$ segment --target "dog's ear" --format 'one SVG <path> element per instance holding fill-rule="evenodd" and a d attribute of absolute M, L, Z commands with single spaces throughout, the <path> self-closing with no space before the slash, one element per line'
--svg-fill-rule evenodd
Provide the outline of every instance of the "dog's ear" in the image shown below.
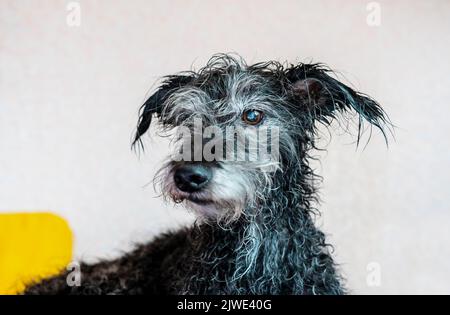
<path fill-rule="evenodd" d="M 328 125 L 339 115 L 347 111 L 354 111 L 358 116 L 358 144 L 360 139 L 363 128 L 363 123 L 365 121 L 378 128 L 387 141 L 385 126 L 390 126 L 389 120 L 384 111 L 377 102 L 368 96 L 354 90 L 331 76 L 332 71 L 321 64 L 301 64 L 287 69 L 286 75 L 289 81 L 292 96 L 302 109 L 307 111 L 312 120 L 312 124 L 316 120 Z"/>
<path fill-rule="evenodd" d="M 142 148 L 142 143 L 141 139 L 142 135 L 146 133 L 150 127 L 153 115 L 155 114 L 159 117 L 162 111 L 164 103 L 168 98 L 175 90 L 184 86 L 190 83 L 193 78 L 191 74 L 182 74 L 178 75 L 175 75 L 164 77 L 163 81 L 154 94 L 150 96 L 146 102 L 141 106 L 140 111 L 139 118 L 137 126 L 137 130 L 132 144 L 133 148 L 138 142 Z"/>

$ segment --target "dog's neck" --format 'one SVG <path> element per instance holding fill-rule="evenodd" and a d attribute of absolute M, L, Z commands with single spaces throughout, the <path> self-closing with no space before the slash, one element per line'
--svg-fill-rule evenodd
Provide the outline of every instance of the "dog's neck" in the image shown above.
<path fill-rule="evenodd" d="M 308 176 L 312 175 L 307 163 L 298 168 L 298 173 L 290 172 L 274 178 L 284 178 L 280 183 L 275 183 L 279 188 L 272 191 L 270 196 L 261 203 L 258 209 L 251 209 L 255 215 L 245 215 L 225 228 L 212 224 L 197 225 L 193 233 L 194 254 L 203 265 L 201 274 L 196 275 L 195 281 L 190 281 L 186 288 L 186 292 L 208 293 L 216 293 L 221 290 L 226 294 L 321 294 L 342 294 L 343 290 L 334 268 L 334 264 L 327 247 L 323 233 L 316 228 L 311 217 L 311 204 L 314 193 L 314 188 Z"/>

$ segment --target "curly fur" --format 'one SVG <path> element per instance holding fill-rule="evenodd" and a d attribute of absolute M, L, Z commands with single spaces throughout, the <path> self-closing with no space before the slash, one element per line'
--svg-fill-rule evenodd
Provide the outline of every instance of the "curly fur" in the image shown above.
<path fill-rule="evenodd" d="M 79 287 L 67 287 L 64 274 L 30 286 L 26 294 L 344 294 L 346 290 L 331 255 L 331 247 L 326 243 L 324 234 L 314 226 L 313 218 L 315 213 L 317 177 L 309 165 L 309 152 L 314 149 L 318 122 L 327 125 L 347 111 L 358 115 L 358 143 L 362 132 L 364 121 L 379 128 L 385 136 L 383 127 L 390 124 L 385 114 L 377 103 L 366 95 L 357 92 L 331 76 L 331 70 L 320 64 L 281 65 L 278 61 L 248 65 L 240 58 L 229 55 L 216 55 L 202 69 L 165 77 L 157 91 L 143 104 L 134 144 L 142 146 L 141 136 L 148 130 L 154 114 L 158 116 L 161 129 L 167 131 L 182 126 L 192 127 L 192 119 L 198 117 L 210 125 L 217 125 L 223 129 L 227 126 L 241 124 L 240 117 L 243 110 L 256 108 L 265 112 L 265 125 L 280 128 L 280 158 L 275 168 L 269 170 L 262 168 L 260 163 L 219 160 L 214 163 L 215 173 L 221 174 L 208 190 L 202 192 L 196 197 L 209 198 L 214 203 L 209 207 L 196 205 L 199 218 L 192 227 L 163 235 L 116 260 L 81 266 L 83 284 Z M 178 162 L 171 160 L 162 168 L 159 178 L 163 194 L 196 210 L 196 206 L 187 200 L 188 196 L 175 192 L 171 180 L 173 168 Z M 220 186 L 227 180 L 234 181 L 236 187 Z"/>

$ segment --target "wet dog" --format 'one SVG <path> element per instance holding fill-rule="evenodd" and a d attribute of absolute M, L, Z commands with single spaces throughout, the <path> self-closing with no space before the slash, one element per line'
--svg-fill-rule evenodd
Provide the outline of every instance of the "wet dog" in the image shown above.
<path fill-rule="evenodd" d="M 156 177 L 165 198 L 182 204 L 196 212 L 198 219 L 192 227 L 165 234 L 114 261 L 106 261 L 91 265 L 81 264 L 82 286 L 68 287 L 65 274 L 28 287 L 27 294 L 294 294 L 344 294 L 346 291 L 331 255 L 323 233 L 314 226 L 313 215 L 316 211 L 316 177 L 310 166 L 310 153 L 316 146 L 318 124 L 329 126 L 334 119 L 348 119 L 346 113 L 354 113 L 358 122 L 358 141 L 365 123 L 384 131 L 389 122 L 382 108 L 371 98 L 338 81 L 330 70 L 322 64 L 310 64 L 284 65 L 277 62 L 269 62 L 247 65 L 240 57 L 229 55 L 216 55 L 200 71 L 189 71 L 165 77 L 158 88 L 142 107 L 134 143 L 137 148 L 143 146 L 142 137 L 148 130 L 153 119 L 162 132 L 173 133 L 176 149 Z"/>

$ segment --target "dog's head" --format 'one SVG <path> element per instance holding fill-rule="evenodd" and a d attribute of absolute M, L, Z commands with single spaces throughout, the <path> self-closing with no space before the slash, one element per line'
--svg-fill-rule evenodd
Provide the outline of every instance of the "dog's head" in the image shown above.
<path fill-rule="evenodd" d="M 331 71 L 321 64 L 304 64 L 285 66 L 277 62 L 271 62 L 246 65 L 242 59 L 228 55 L 215 55 L 205 67 L 196 72 L 185 72 L 165 77 L 157 90 L 142 106 L 134 145 L 142 145 L 142 135 L 149 129 L 153 116 L 158 118 L 160 128 L 165 131 L 176 130 L 175 141 L 178 145 L 176 151 L 159 173 L 164 195 L 193 209 L 203 218 L 210 219 L 232 221 L 243 214 L 253 215 L 260 204 L 274 193 L 282 194 L 283 187 L 275 183 L 274 178 L 292 178 L 291 174 L 300 174 L 308 150 L 313 148 L 317 122 L 327 125 L 342 112 L 354 112 L 358 118 L 358 141 L 361 133 L 364 120 L 382 131 L 387 119 L 381 107 L 369 97 L 355 91 L 331 76 Z"/>

